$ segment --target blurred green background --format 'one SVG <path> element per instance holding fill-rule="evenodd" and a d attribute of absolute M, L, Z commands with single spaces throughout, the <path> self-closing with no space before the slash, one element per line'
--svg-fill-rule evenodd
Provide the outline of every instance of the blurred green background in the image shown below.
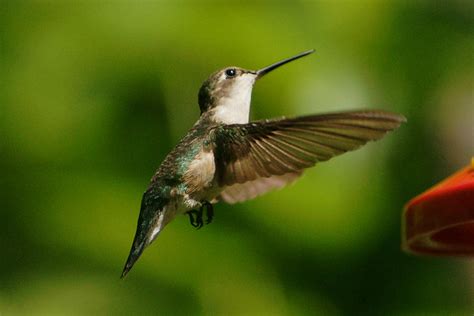
<path fill-rule="evenodd" d="M 101 315 L 108 314 L 219 315 L 466 315 L 474 312 L 474 263 L 466 259 L 425 258 L 406 255 L 400 251 L 400 219 L 404 202 L 468 163 L 473 152 L 473 2 L 402 1 L 332 2 L 289 1 L 252 3 L 198 2 L 119 2 L 1 1 L 0 12 L 0 315 Z M 317 166 L 289 187 L 240 205 L 217 204 L 215 222 L 197 232 L 183 215 L 168 226 L 142 257 L 124 281 L 119 279 L 135 230 L 142 193 L 162 159 L 198 118 L 197 93 L 201 83 L 215 70 L 233 64 L 254 70 L 312 47 L 317 53 L 277 70 L 254 87 L 252 117 L 256 119 L 375 107 L 405 114 L 409 122 L 380 141 Z"/>

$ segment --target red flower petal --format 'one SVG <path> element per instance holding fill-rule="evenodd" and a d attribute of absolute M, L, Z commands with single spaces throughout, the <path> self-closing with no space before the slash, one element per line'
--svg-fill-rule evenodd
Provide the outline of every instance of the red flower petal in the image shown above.
<path fill-rule="evenodd" d="M 425 192 L 409 201 L 405 207 L 403 217 L 402 248 L 407 252 L 424 255 L 474 256 L 474 158 L 471 165 L 462 170 Z"/>

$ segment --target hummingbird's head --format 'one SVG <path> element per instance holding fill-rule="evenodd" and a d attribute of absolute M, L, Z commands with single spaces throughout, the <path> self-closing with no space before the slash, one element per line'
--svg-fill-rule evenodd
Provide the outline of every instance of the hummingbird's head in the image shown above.
<path fill-rule="evenodd" d="M 248 121 L 248 116 L 252 89 L 257 77 L 256 71 L 247 70 L 237 67 L 227 67 L 216 72 L 209 77 L 203 84 L 199 92 L 199 104 L 201 113 L 209 113 L 215 121 L 228 124 L 235 123 L 244 123 Z"/>
<path fill-rule="evenodd" d="M 249 121 L 251 94 L 254 83 L 260 78 L 271 71 L 289 62 L 307 55 L 315 51 L 311 50 L 299 54 L 268 66 L 259 70 L 248 70 L 237 67 L 227 67 L 216 72 L 209 77 L 203 84 L 199 92 L 198 100 L 202 116 L 205 112 L 210 119 L 216 122 L 227 124 L 243 124 Z"/>

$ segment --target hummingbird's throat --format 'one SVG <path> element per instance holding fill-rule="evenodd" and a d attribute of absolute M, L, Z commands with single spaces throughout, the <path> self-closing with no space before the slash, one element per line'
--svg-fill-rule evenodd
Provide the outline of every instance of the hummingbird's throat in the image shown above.
<path fill-rule="evenodd" d="M 236 79 L 234 83 L 228 86 L 226 90 L 218 100 L 216 106 L 213 108 L 211 118 L 218 123 L 229 124 L 244 124 L 249 122 L 249 118 L 251 98 L 252 89 L 255 82 L 255 76 L 249 74 L 247 75 L 243 75 Z"/>

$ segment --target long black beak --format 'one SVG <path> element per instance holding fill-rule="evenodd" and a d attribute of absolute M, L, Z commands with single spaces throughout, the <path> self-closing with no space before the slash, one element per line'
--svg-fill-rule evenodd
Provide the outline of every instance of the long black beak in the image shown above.
<path fill-rule="evenodd" d="M 283 60 L 268 66 L 256 71 L 257 76 L 257 80 L 263 76 L 273 70 L 285 64 L 300 58 L 308 55 L 314 52 L 316 50 L 312 49 L 301 53 L 297 55 Z"/>

